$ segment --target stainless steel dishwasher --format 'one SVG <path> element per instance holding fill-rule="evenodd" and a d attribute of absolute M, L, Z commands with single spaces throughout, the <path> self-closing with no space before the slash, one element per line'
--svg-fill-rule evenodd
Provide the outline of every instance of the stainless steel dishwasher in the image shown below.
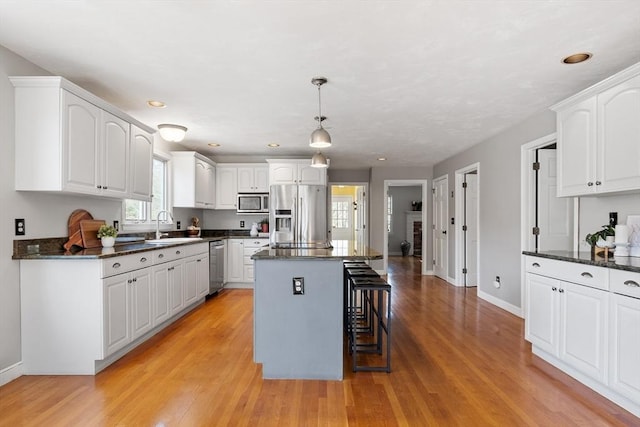
<path fill-rule="evenodd" d="M 225 265 L 224 248 L 224 240 L 214 240 L 210 242 L 210 274 L 209 295 L 216 293 L 223 287 L 224 281 L 224 269 Z"/>

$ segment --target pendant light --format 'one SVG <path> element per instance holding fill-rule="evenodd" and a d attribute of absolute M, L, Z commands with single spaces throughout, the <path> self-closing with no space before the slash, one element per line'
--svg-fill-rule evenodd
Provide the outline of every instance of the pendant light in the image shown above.
<path fill-rule="evenodd" d="M 327 159 L 322 153 L 318 151 L 316 154 L 314 154 L 311 160 L 311 167 L 318 168 L 328 168 L 328 163 Z"/>
<path fill-rule="evenodd" d="M 323 77 L 314 77 L 311 82 L 318 87 L 319 110 L 319 114 L 314 118 L 319 124 L 318 128 L 312 132 L 309 145 L 314 148 L 325 148 L 331 146 L 331 138 L 328 132 L 322 127 L 322 122 L 327 118 L 321 115 L 321 101 L 320 90 L 321 86 L 327 82 L 327 79 Z"/>
<path fill-rule="evenodd" d="M 187 128 L 183 126 L 174 124 L 159 124 L 158 127 L 160 135 L 164 140 L 171 142 L 179 142 L 183 140 L 186 134 Z"/>

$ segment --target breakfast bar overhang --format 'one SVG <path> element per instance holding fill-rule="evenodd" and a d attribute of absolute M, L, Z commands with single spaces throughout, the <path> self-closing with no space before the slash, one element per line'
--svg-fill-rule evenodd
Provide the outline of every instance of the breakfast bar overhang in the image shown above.
<path fill-rule="evenodd" d="M 343 379 L 343 261 L 380 259 L 382 255 L 353 241 L 333 241 L 331 249 L 266 249 L 251 256 L 255 263 L 254 314 L 254 362 L 262 364 L 263 378 L 276 379 L 308 379 L 339 380 Z"/>

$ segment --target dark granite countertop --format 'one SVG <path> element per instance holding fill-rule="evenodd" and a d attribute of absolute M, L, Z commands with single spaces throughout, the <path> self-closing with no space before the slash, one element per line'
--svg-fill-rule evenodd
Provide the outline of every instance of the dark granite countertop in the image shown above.
<path fill-rule="evenodd" d="M 608 261 L 605 261 L 603 257 L 598 256 L 594 258 L 590 252 L 556 251 L 547 251 L 539 252 L 523 251 L 522 253 L 526 255 L 571 262 L 602 267 L 622 270 L 636 272 L 640 272 L 640 258 L 636 257 L 610 257 Z"/>
<path fill-rule="evenodd" d="M 75 247 L 70 251 L 65 251 L 62 246 L 68 238 L 53 238 L 22 240 L 14 240 L 14 251 L 12 259 L 17 260 L 75 259 L 99 259 L 126 255 L 160 249 L 168 247 L 206 242 L 223 239 L 243 239 L 268 238 L 268 235 L 250 236 L 248 231 L 240 230 L 203 230 L 203 237 L 190 241 L 167 244 L 153 244 L 145 243 L 145 238 L 153 238 L 151 233 L 147 234 L 118 236 L 116 244 L 113 248 L 102 248 L 84 249 Z M 170 233 L 170 237 L 185 237 L 184 232 L 174 231 Z"/>
<path fill-rule="evenodd" d="M 382 254 L 368 247 L 358 245 L 354 240 L 334 240 L 332 243 L 333 248 L 325 249 L 277 249 L 271 248 L 260 251 L 253 255 L 251 259 L 278 259 L 282 260 L 287 259 L 321 259 L 328 260 L 339 259 L 362 260 L 382 259 Z"/>

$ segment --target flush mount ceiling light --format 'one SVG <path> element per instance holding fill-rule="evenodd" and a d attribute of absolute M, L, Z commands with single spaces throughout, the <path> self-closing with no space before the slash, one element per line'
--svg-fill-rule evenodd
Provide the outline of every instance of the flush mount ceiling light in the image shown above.
<path fill-rule="evenodd" d="M 158 108 L 165 108 L 166 106 L 166 104 L 164 102 L 156 100 L 149 100 L 148 99 L 147 104 L 149 107 Z"/>
<path fill-rule="evenodd" d="M 585 53 L 579 53 L 570 55 L 566 57 L 562 60 L 563 63 L 568 64 L 575 64 L 580 63 L 586 61 L 592 57 L 592 54 L 587 52 L 583 52 Z"/>
<path fill-rule="evenodd" d="M 387 160 L 386 157 L 380 157 L 376 159 L 379 161 L 385 161 Z"/>
<path fill-rule="evenodd" d="M 313 78 L 311 82 L 318 87 L 319 113 L 315 118 L 315 119 L 319 124 L 318 128 L 312 132 L 309 145 L 314 148 L 325 148 L 331 146 L 331 138 L 328 132 L 322 127 L 322 122 L 327 118 L 321 114 L 321 100 L 320 89 L 323 84 L 327 83 L 327 79 L 323 77 L 317 77 Z"/>
<path fill-rule="evenodd" d="M 174 124 L 159 124 L 158 126 L 159 132 L 162 138 L 167 141 L 172 142 L 179 142 L 183 140 L 186 134 L 187 128 L 183 126 Z"/>
<path fill-rule="evenodd" d="M 318 168 L 326 168 L 328 167 L 328 163 L 327 158 L 320 152 L 316 152 L 318 153 L 314 154 L 311 160 L 311 167 Z"/>
<path fill-rule="evenodd" d="M 213 147 L 220 147 L 220 144 L 218 143 L 208 143 L 208 146 Z"/>
<path fill-rule="evenodd" d="M 271 148 L 275 148 L 280 146 L 280 144 L 274 143 L 270 143 L 266 145 Z"/>

